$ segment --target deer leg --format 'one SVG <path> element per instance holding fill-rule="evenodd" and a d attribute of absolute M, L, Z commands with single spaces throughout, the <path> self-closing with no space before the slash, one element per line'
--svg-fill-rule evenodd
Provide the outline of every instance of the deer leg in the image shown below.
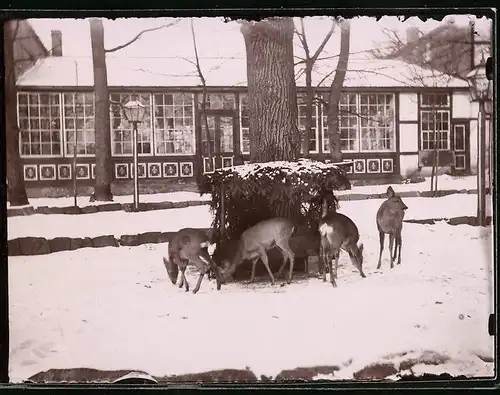
<path fill-rule="evenodd" d="M 221 288 L 221 283 L 220 274 L 217 266 L 214 264 L 212 269 L 216 280 L 216 284 L 217 290 L 220 290 Z"/>
<path fill-rule="evenodd" d="M 288 285 L 289 283 L 290 285 L 293 274 L 294 264 L 294 259 L 295 257 L 293 252 L 287 241 L 286 240 L 281 242 L 278 246 L 280 249 L 283 255 L 284 260 L 282 265 L 279 271 L 279 275 L 280 275 L 285 266 L 287 261 L 291 262 L 290 263 L 289 275 L 287 281 Z"/>
<path fill-rule="evenodd" d="M 333 287 L 337 287 L 336 281 L 338 264 L 338 259 L 339 255 L 337 251 L 334 251 L 333 254 L 335 258 L 335 269 L 333 269 L 332 264 L 332 255 L 331 250 L 328 255 L 328 266 L 330 274 L 330 281 Z"/>
<path fill-rule="evenodd" d="M 189 291 L 189 285 L 185 276 L 186 265 L 181 268 L 181 282 L 179 288 L 182 288 L 183 284 L 185 288 L 186 293 L 187 292 Z"/>
<path fill-rule="evenodd" d="M 255 276 L 256 264 L 259 258 L 260 257 L 257 257 L 252 260 L 252 267 L 251 274 L 250 283 L 253 283 L 255 279 Z"/>
<path fill-rule="evenodd" d="M 201 284 L 202 281 L 206 271 L 201 271 L 198 278 L 197 283 L 195 287 L 192 292 L 195 294 L 199 291 Z"/>
<path fill-rule="evenodd" d="M 326 282 L 326 272 L 327 266 L 329 269 L 329 263 L 327 262 L 331 262 L 330 247 L 329 243 L 328 243 L 327 239 L 323 238 L 321 240 L 321 249 L 320 270 L 320 274 L 322 275 L 323 281 L 324 282 Z"/>
<path fill-rule="evenodd" d="M 278 246 L 283 257 L 283 262 L 278 271 L 276 275 L 276 278 L 278 278 L 281 276 L 284 269 L 286 265 L 288 259 L 288 255 L 283 248 L 284 247 Z"/>
<path fill-rule="evenodd" d="M 377 268 L 377 270 L 380 269 L 381 265 L 381 259 L 384 246 L 385 237 L 385 233 L 379 230 L 379 239 L 380 245 L 379 258 Z"/>
<path fill-rule="evenodd" d="M 402 242 L 402 238 L 401 233 L 398 233 L 397 237 L 396 235 L 396 239 L 398 247 L 398 259 L 397 264 L 400 265 L 401 263 L 401 254 Z"/>
<path fill-rule="evenodd" d="M 354 253 L 350 250 L 348 252 L 352 263 L 358 270 L 362 278 L 364 278 L 366 277 L 358 260 L 358 259 Z"/>
<path fill-rule="evenodd" d="M 270 268 L 266 251 L 265 250 L 261 250 L 260 257 L 266 268 L 270 276 L 271 280 L 271 284 L 274 285 L 275 281 L 275 279 Z"/>
<path fill-rule="evenodd" d="M 390 233 L 389 236 L 389 243 L 390 261 L 390 267 L 392 270 L 394 261 L 393 259 L 392 252 L 394 244 L 395 237 L 393 233 Z"/>

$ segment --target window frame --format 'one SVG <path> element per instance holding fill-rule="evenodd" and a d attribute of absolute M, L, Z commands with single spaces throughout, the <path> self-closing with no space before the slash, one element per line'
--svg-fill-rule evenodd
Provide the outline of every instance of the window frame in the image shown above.
<path fill-rule="evenodd" d="M 96 143 L 95 140 L 96 135 L 95 132 L 95 93 L 86 91 L 84 92 L 72 91 L 70 92 L 61 92 L 61 96 L 62 118 L 62 126 L 64 138 L 64 157 L 68 157 L 70 158 L 74 157 L 74 154 L 69 153 L 68 146 L 68 139 L 67 132 L 69 131 L 73 132 L 73 129 L 66 129 L 66 115 L 64 111 L 65 107 L 65 94 L 72 94 L 74 98 L 78 93 L 83 95 L 88 94 L 93 94 L 93 103 L 94 113 L 93 117 L 94 121 L 94 127 L 93 131 L 94 135 L 94 147 Z M 85 154 L 77 153 L 76 157 L 90 158 L 95 157 L 95 153 L 93 154 Z M 86 129 L 75 129 L 77 133 L 86 131 Z M 76 105 L 72 106 L 74 107 L 76 112 Z M 85 124 L 85 115 L 83 118 Z M 77 117 L 69 117 L 74 119 Z M 85 103 L 83 105 L 85 108 Z M 77 118 L 80 119 L 80 117 Z"/>
<path fill-rule="evenodd" d="M 151 116 L 153 135 L 153 146 L 152 155 L 156 157 L 162 157 L 183 156 L 181 157 L 195 156 L 197 153 L 197 142 L 196 129 L 197 125 L 196 120 L 196 107 L 195 102 L 197 93 L 187 91 L 177 92 L 172 92 L 164 91 L 162 92 L 157 92 L 151 93 L 152 97 L 151 101 L 152 107 L 152 118 Z M 157 153 L 156 147 L 157 141 L 157 135 L 156 135 L 158 131 L 166 131 L 166 128 L 156 128 L 155 120 L 156 116 L 155 114 L 156 104 L 156 95 L 175 95 L 178 94 L 191 95 L 192 119 L 192 141 L 193 153 Z M 174 117 L 174 130 L 175 132 L 175 114 Z M 171 105 L 175 107 L 175 102 Z M 162 143 L 166 142 L 162 140 Z"/>
<path fill-rule="evenodd" d="M 143 96 L 150 95 L 149 105 L 145 107 L 149 107 L 150 115 L 149 124 L 151 151 L 150 153 L 142 153 L 138 152 L 138 157 L 153 157 L 154 139 L 153 116 L 152 99 L 152 92 L 146 93 L 135 93 L 139 96 Z M 115 145 L 114 132 L 119 129 L 114 129 L 113 124 L 113 104 L 110 103 L 109 113 L 110 129 L 111 137 L 110 135 L 111 145 L 111 157 L 117 157 L 122 158 L 133 157 L 133 146 L 131 152 L 132 153 L 123 153 L 119 154 L 115 152 Z M 110 102 L 112 99 L 112 95 L 126 95 L 131 96 L 135 94 L 133 92 L 121 91 L 117 91 L 115 92 L 110 92 L 109 95 Z M 120 109 L 121 119 L 128 123 L 130 125 L 130 129 L 121 129 L 123 131 L 131 131 L 131 138 L 130 142 L 132 146 L 133 138 L 132 134 L 133 132 L 133 128 L 123 115 L 123 109 Z M 143 143 L 148 142 L 139 139 L 141 130 L 138 130 L 138 139 L 137 143 Z M 144 122 L 140 122 L 139 127 L 144 124 Z"/>
<path fill-rule="evenodd" d="M 247 129 L 249 134 L 251 128 L 247 127 L 243 127 L 242 124 L 242 112 L 243 104 L 242 106 L 243 98 L 244 97 L 248 97 L 248 92 L 243 92 L 239 94 L 238 118 L 239 126 L 239 132 L 240 136 L 239 140 L 240 146 L 240 153 L 244 155 L 250 155 L 250 137 L 248 140 L 249 144 L 249 150 L 247 151 L 246 151 L 242 148 L 244 147 L 243 142 L 244 141 L 243 134 L 243 129 Z"/>
<path fill-rule="evenodd" d="M 64 120 L 62 112 L 63 110 L 61 92 L 26 91 L 19 91 L 16 95 L 17 100 L 16 105 L 17 125 L 19 133 L 19 138 L 18 149 L 21 158 L 64 158 L 64 148 L 65 142 L 63 128 L 63 124 Z M 26 106 L 28 110 L 28 115 L 27 119 L 29 125 L 31 120 L 29 110 L 29 95 L 36 94 L 38 98 L 38 108 L 40 114 L 40 95 L 57 95 L 59 98 L 59 120 L 60 122 L 59 129 L 53 129 L 59 133 L 59 154 L 23 154 L 22 146 L 23 142 L 22 137 L 22 130 L 20 126 L 20 104 L 19 97 L 25 94 L 28 98 L 28 103 Z M 41 147 L 41 133 L 46 129 L 39 129 L 35 131 L 38 132 L 40 137 L 40 149 Z M 31 124 L 28 129 L 23 131 L 32 134 Z M 32 143 L 30 138 L 29 144 L 31 149 Z M 42 120 L 41 115 L 37 119 Z M 52 128 L 48 130 L 52 133 Z M 47 119 L 51 120 L 51 116 Z M 51 140 L 50 144 L 53 144 Z M 49 108 L 51 108 L 49 103 Z M 52 145 L 51 150 L 52 152 Z"/>
<path fill-rule="evenodd" d="M 397 131 L 396 124 L 396 102 L 397 98 L 395 92 L 342 92 L 342 95 L 354 95 L 356 102 L 355 106 L 356 108 L 356 138 L 355 149 L 342 149 L 343 153 L 353 154 L 380 153 L 392 153 L 396 152 L 396 135 Z M 362 126 L 361 117 L 361 95 L 381 95 L 385 96 L 390 95 L 392 98 L 392 107 L 391 105 L 392 113 L 392 122 L 391 141 L 392 149 L 380 149 L 376 150 L 362 149 L 362 131 L 369 128 Z M 327 114 L 323 106 L 321 119 L 322 127 L 322 152 L 330 154 L 330 150 L 325 147 L 326 139 L 328 135 L 327 130 Z M 341 113 L 339 112 L 339 130 L 341 127 Z M 340 102 L 339 104 L 339 109 L 340 111 Z"/>
<path fill-rule="evenodd" d="M 319 154 L 319 134 L 320 122 L 319 118 L 321 114 L 319 110 L 320 105 L 313 102 L 313 107 L 314 111 L 313 116 L 313 124 L 315 118 L 315 125 L 311 125 L 315 132 L 315 150 L 309 150 L 309 154 Z M 305 97 L 306 93 L 304 92 L 297 92 L 297 101 L 298 119 L 297 118 L 298 125 L 298 129 L 302 132 L 300 125 L 300 120 L 306 116 L 301 117 L 299 107 L 307 104 L 299 104 L 299 100 L 304 97 Z M 301 155 L 303 155 L 302 148 L 302 137 L 301 140 Z"/>
<path fill-rule="evenodd" d="M 423 124 L 423 113 L 428 113 L 432 114 L 435 110 L 437 115 L 439 113 L 448 114 L 448 130 L 436 130 L 436 133 L 439 133 L 441 136 L 441 133 L 446 132 L 447 136 L 446 142 L 447 148 L 438 148 L 437 151 L 450 151 L 451 147 L 451 140 L 450 142 L 451 134 L 451 113 L 450 109 L 421 109 L 419 114 L 420 142 L 419 151 L 434 151 L 436 148 L 424 148 L 424 133 L 435 133 L 431 130 L 424 130 L 422 126 Z M 437 141 L 443 141 L 441 138 Z"/>

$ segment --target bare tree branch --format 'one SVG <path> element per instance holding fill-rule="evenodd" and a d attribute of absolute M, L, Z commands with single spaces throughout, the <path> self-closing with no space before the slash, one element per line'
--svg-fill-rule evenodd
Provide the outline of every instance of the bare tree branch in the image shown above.
<path fill-rule="evenodd" d="M 336 23 L 334 20 L 330 29 L 318 48 L 312 57 L 313 61 L 316 61 L 326 45 L 330 39 L 335 29 Z"/>
<path fill-rule="evenodd" d="M 110 53 L 115 52 L 124 48 L 130 45 L 139 39 L 144 34 L 148 32 L 156 31 L 161 29 L 166 28 L 173 26 L 179 22 L 179 20 L 176 20 L 176 21 L 163 25 L 153 28 L 143 30 L 140 32 L 132 39 L 126 43 L 115 47 L 110 49 L 105 49 L 105 53 Z"/>

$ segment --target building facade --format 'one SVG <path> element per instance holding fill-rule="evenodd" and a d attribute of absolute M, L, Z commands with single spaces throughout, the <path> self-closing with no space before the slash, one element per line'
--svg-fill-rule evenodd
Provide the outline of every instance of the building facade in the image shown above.
<path fill-rule="evenodd" d="M 406 37 L 406 43 L 402 43 L 391 53 L 387 55 L 386 59 L 402 59 L 409 63 L 419 65 L 437 73 L 441 73 L 466 80 L 469 72 L 477 66 L 481 61 L 485 61 L 492 53 L 492 25 L 491 21 L 484 23 L 479 27 L 471 21 L 468 26 L 459 26 L 452 21 L 448 21 L 425 35 L 415 27 L 408 27 Z M 470 140 L 470 153 L 466 159 L 470 164 L 471 172 L 477 172 L 478 126 L 477 121 L 479 108 L 477 103 L 471 104 L 467 102 L 468 98 L 460 96 L 456 97 L 460 101 L 462 109 L 471 105 L 470 121 L 468 126 L 470 130 L 465 132 Z M 492 158 L 493 136 L 493 102 L 486 102 L 486 158 L 490 181 L 493 168 Z M 456 152 L 457 164 L 465 157 L 461 154 Z M 457 135 L 461 134 L 462 127 L 459 120 Z"/>
<path fill-rule="evenodd" d="M 211 172 L 215 169 L 244 163 L 250 156 L 249 110 L 246 89 L 246 59 L 231 59 L 210 67 L 210 59 L 203 59 L 208 70 L 208 98 L 205 110 L 201 108 L 201 88 L 196 74 L 178 75 L 186 64 L 179 59 L 143 60 L 141 64 L 126 58 L 108 58 L 107 63 L 111 105 L 110 112 L 112 165 L 116 182 L 125 182 L 133 177 L 132 154 L 132 127 L 124 118 L 119 103 L 123 104 L 135 96 L 146 106 L 146 115 L 139 127 L 137 148 L 139 155 L 138 175 L 141 180 L 172 182 L 193 182 L 197 174 Z M 467 84 L 459 79 L 435 80 L 419 85 L 409 78 L 407 64 L 397 60 L 352 60 L 346 77 L 340 105 L 340 128 L 343 159 L 354 161 L 350 178 L 392 180 L 409 177 L 417 171 L 429 170 L 436 150 L 441 169 L 468 175 L 476 154 L 477 113 L 469 100 Z M 72 59 L 61 56 L 50 56 L 39 61 L 18 80 L 18 119 L 20 131 L 20 149 L 27 186 L 71 186 L 74 175 L 80 185 L 93 184 L 95 177 L 95 101 L 93 91 L 92 63 L 90 59 Z M 317 160 L 329 160 L 326 111 L 319 105 L 314 108 L 313 126 L 310 138 L 310 155 Z M 304 128 L 305 106 L 300 98 L 304 93 L 304 85 L 298 80 L 299 127 Z M 328 93 L 328 83 L 315 89 L 318 97 Z M 201 116 L 203 112 L 207 115 L 208 134 Z M 76 152 L 76 175 L 71 173 Z M 215 154 L 209 158 L 207 152 Z"/>

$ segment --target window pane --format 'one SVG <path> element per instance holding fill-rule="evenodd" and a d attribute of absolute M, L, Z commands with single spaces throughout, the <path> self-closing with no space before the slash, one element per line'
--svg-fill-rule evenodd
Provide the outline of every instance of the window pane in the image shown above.
<path fill-rule="evenodd" d="M 194 154 L 193 142 L 194 136 L 194 105 L 191 94 L 176 93 L 172 94 L 155 95 L 154 119 L 155 127 L 155 142 L 156 146 L 154 150 L 155 154 Z M 151 144 L 148 140 L 148 143 L 143 144 L 141 149 L 151 153 L 152 149 Z"/>

